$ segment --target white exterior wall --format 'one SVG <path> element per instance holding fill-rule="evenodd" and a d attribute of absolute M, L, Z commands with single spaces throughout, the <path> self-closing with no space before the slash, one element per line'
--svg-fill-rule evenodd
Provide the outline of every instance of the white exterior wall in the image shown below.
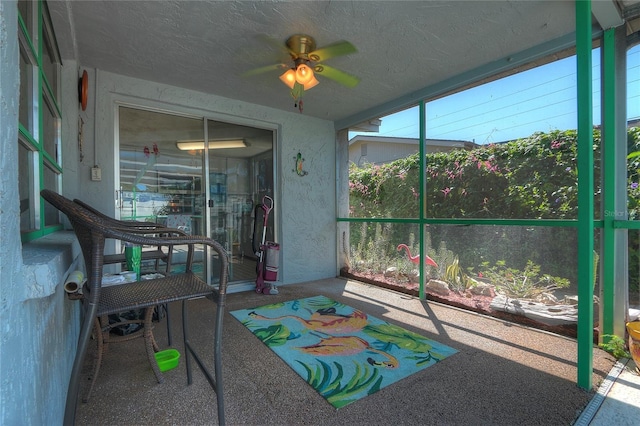
<path fill-rule="evenodd" d="M 332 122 L 307 117 L 294 110 L 290 113 L 241 102 L 98 71 L 97 87 L 95 70 L 88 70 L 90 77 L 88 106 L 86 111 L 80 111 L 77 98 L 78 76 L 82 69 L 74 60 L 64 60 L 61 83 L 63 192 L 69 198 L 79 197 L 106 212 L 114 212 L 115 146 L 115 102 L 120 101 L 143 107 L 152 107 L 276 130 L 278 137 L 276 153 L 276 209 L 277 242 L 282 245 L 279 284 L 290 284 L 336 276 L 335 167 L 335 130 Z M 17 2 L 4 0 L 0 2 L 0 121 L 3 130 L 0 134 L 0 324 L 0 424 L 61 424 L 69 375 L 77 341 L 79 321 L 79 304 L 66 299 L 62 287 L 66 274 L 79 267 L 79 248 L 71 232 L 61 232 L 21 246 L 19 226 L 18 158 L 19 50 L 17 39 Z M 294 158 L 299 151 L 305 159 L 304 168 L 308 175 L 301 177 L 295 173 Z M 79 161 L 78 139 L 79 117 L 84 121 L 83 163 Z M 92 182 L 89 175 L 95 157 L 102 170 L 102 182 Z"/>

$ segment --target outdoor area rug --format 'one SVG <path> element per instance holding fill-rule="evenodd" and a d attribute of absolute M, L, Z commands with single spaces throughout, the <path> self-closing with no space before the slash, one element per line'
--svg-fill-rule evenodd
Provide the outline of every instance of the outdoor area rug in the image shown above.
<path fill-rule="evenodd" d="M 272 304 L 250 309 L 231 311 L 232 315 L 246 326 L 250 331 L 279 356 L 331 404 L 336 408 L 340 408 L 444 359 L 458 351 L 452 348 L 395 325 L 390 324 L 346 305 L 322 296 L 308 298 Z"/>

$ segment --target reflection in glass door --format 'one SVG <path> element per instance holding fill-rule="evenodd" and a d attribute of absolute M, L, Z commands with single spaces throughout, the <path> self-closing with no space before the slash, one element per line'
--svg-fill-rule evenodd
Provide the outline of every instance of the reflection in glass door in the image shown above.
<path fill-rule="evenodd" d="M 121 219 L 153 222 L 180 229 L 191 235 L 207 235 L 221 243 L 228 251 L 230 263 L 230 282 L 245 282 L 255 280 L 256 258 L 252 245 L 253 223 L 253 211 L 264 195 L 273 196 L 273 131 L 195 118 L 124 107 L 119 107 L 119 155 L 118 212 Z M 217 262 L 206 262 L 206 253 L 201 251 L 196 254 L 201 273 L 209 275 L 215 284 L 219 272 L 204 265 L 217 265 Z M 172 261 L 175 270 L 183 265 L 187 253 L 178 248 L 174 253 Z M 206 145 L 205 129 L 208 136 L 208 156 Z M 273 232 L 272 224 L 268 229 Z"/>
<path fill-rule="evenodd" d="M 179 229 L 189 234 L 198 234 L 204 232 L 203 223 L 204 201 L 202 195 L 203 167 L 203 158 L 201 154 L 180 150 L 177 141 L 184 139 L 204 139 L 204 120 L 200 118 L 192 118 L 124 107 L 119 107 L 119 187 L 118 208 L 120 219 L 153 222 Z M 183 267 L 186 257 L 185 249 L 175 248 L 172 263 L 175 269 Z M 204 272 L 204 254 L 201 250 L 196 253 L 196 272 Z"/>
<path fill-rule="evenodd" d="M 210 236 L 221 243 L 230 255 L 230 280 L 239 282 L 254 281 L 256 277 L 256 257 L 252 242 L 253 236 L 254 209 L 265 194 L 273 197 L 273 131 L 209 120 L 207 122 L 208 148 L 209 208 Z M 269 226 L 270 231 L 273 232 L 273 226 Z"/>

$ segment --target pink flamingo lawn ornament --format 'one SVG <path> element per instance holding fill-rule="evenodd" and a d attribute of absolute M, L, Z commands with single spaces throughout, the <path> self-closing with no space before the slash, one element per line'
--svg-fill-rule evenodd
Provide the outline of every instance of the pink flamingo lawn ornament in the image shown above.
<path fill-rule="evenodd" d="M 419 259 L 419 255 L 413 256 L 411 254 L 409 247 L 405 244 L 399 244 L 397 248 L 398 251 L 405 250 L 409 258 L 409 260 L 415 264 L 419 264 L 420 260 Z M 433 266 L 437 268 L 438 266 L 436 262 L 431 258 L 427 255 L 425 255 L 425 264 Z"/>

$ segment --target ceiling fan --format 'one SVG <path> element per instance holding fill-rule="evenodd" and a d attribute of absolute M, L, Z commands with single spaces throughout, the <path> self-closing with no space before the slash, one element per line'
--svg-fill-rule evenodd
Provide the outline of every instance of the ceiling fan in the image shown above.
<path fill-rule="evenodd" d="M 358 52 L 354 45 L 346 41 L 340 41 L 317 49 L 315 40 L 310 35 L 296 34 L 289 37 L 286 41 L 285 46 L 293 62 L 293 66 L 281 63 L 258 68 L 243 74 L 243 76 L 250 76 L 276 70 L 287 69 L 280 77 L 281 81 L 289 87 L 297 106 L 301 109 L 301 98 L 305 90 L 309 90 L 319 84 L 316 75 L 330 79 L 350 88 L 355 87 L 359 82 L 360 78 L 324 64 L 325 60 L 335 57 Z"/>

